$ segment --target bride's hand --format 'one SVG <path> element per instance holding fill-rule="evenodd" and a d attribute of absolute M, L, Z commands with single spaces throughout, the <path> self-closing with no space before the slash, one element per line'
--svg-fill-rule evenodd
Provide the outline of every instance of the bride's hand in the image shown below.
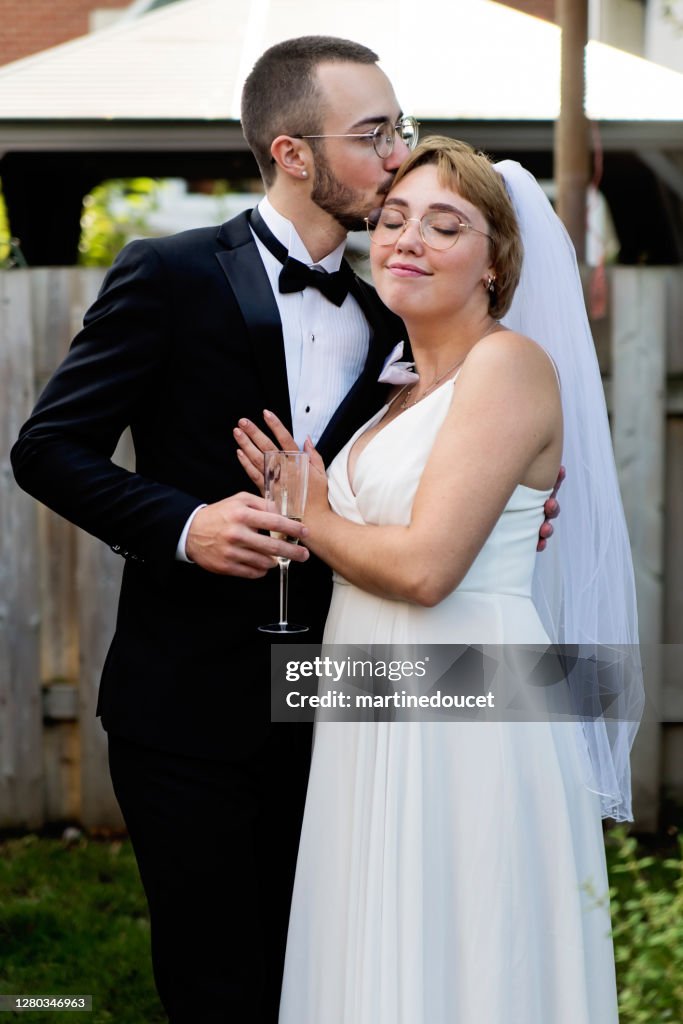
<path fill-rule="evenodd" d="M 239 446 L 236 454 L 240 463 L 250 479 L 258 488 L 262 496 L 264 492 L 264 452 L 277 450 L 296 451 L 298 447 L 293 437 L 276 415 L 264 409 L 264 419 L 276 438 L 278 445 L 251 421 L 245 418 L 240 419 L 237 426 L 233 431 L 233 435 Z"/>
<path fill-rule="evenodd" d="M 279 444 L 277 444 L 251 421 L 245 418 L 239 420 L 238 427 L 232 432 L 238 444 L 237 456 L 246 473 L 263 495 L 264 487 L 263 462 L 263 452 L 279 450 L 294 451 L 298 450 L 294 438 L 277 416 L 268 410 L 264 410 L 264 420 Z M 317 514 L 329 512 L 327 476 L 322 458 L 316 450 L 309 437 L 303 446 L 310 459 L 308 491 L 305 515 L 307 525 Z"/>
<path fill-rule="evenodd" d="M 309 470 L 308 489 L 304 520 L 306 526 L 311 526 L 319 515 L 331 512 L 328 497 L 328 481 L 324 462 L 308 436 L 302 450 L 309 455 Z"/>

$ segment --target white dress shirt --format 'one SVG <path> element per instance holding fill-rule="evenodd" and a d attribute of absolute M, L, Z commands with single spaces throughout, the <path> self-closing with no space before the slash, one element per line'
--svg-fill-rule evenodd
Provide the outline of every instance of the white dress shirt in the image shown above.
<path fill-rule="evenodd" d="M 370 334 L 369 326 L 355 298 L 348 294 L 341 307 L 334 306 L 317 288 L 308 287 L 299 292 L 283 294 L 279 291 L 279 275 L 282 265 L 254 234 L 254 238 L 270 282 L 281 319 L 294 435 L 297 445 L 301 448 L 307 436 L 317 443 L 332 415 L 361 373 L 367 356 Z M 293 224 L 276 211 L 266 196 L 257 207 L 267 226 L 292 257 L 311 267 L 321 268 L 330 273 L 339 270 L 346 243 L 342 242 L 335 250 L 315 264 Z M 187 562 L 185 545 L 190 525 L 200 506 L 188 518 L 179 540 L 176 557 Z M 281 418 L 287 410 L 272 409 Z"/>
<path fill-rule="evenodd" d="M 318 289 L 309 287 L 300 292 L 280 294 L 278 280 L 282 265 L 256 236 L 256 242 L 277 303 L 282 325 L 294 438 L 300 448 L 308 435 L 317 443 L 332 415 L 362 371 L 367 356 L 370 332 L 366 319 L 354 297 L 349 293 L 341 307 L 334 306 Z M 346 242 L 315 264 L 292 223 L 276 211 L 266 196 L 260 203 L 258 209 L 267 226 L 292 257 L 311 267 L 319 267 L 330 273 L 337 271 L 341 264 Z M 282 410 L 271 410 L 281 416 Z"/>

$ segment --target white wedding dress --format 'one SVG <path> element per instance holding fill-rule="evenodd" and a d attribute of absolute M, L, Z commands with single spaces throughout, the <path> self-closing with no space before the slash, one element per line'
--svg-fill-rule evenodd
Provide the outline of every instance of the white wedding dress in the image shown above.
<path fill-rule="evenodd" d="M 574 725 L 565 723 L 317 722 L 289 931 L 279 1024 L 618 1024 L 600 800 L 583 786 Z M 542 644 L 548 641 L 530 597 L 538 531 L 548 493 L 519 485 L 459 588 L 433 609 L 373 596 L 337 577 L 325 637 L 327 643 Z M 357 436 L 384 416 L 386 406 L 354 436 L 329 467 L 330 501 L 337 512 L 358 523 L 407 524 L 423 467 L 457 388 L 450 380 L 385 426 L 358 456 L 352 487 L 348 474 L 348 454 Z"/>

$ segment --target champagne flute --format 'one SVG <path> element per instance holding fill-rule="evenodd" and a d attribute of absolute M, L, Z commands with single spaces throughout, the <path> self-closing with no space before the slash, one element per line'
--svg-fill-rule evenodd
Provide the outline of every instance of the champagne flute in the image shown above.
<path fill-rule="evenodd" d="M 264 493 L 268 510 L 279 514 L 300 523 L 303 518 L 307 491 L 309 462 L 308 454 L 300 451 L 281 451 L 277 450 L 264 452 Z M 289 623 L 287 619 L 288 575 L 290 559 L 283 557 L 277 557 L 280 574 L 280 616 L 278 622 L 259 626 L 261 632 L 284 634 L 304 632 L 308 630 L 308 626 Z M 282 532 L 270 531 L 272 537 L 296 544 L 299 539 Z"/>

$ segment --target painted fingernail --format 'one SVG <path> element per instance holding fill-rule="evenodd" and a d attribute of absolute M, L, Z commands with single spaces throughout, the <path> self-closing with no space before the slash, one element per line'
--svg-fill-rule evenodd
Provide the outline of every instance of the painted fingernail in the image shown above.
<path fill-rule="evenodd" d="M 245 418 L 243 418 L 237 421 L 240 427 L 245 427 L 249 425 L 249 421 Z"/>
<path fill-rule="evenodd" d="M 264 408 L 263 413 L 264 417 L 268 418 L 272 418 L 274 414 L 269 410 L 265 409 Z"/>

